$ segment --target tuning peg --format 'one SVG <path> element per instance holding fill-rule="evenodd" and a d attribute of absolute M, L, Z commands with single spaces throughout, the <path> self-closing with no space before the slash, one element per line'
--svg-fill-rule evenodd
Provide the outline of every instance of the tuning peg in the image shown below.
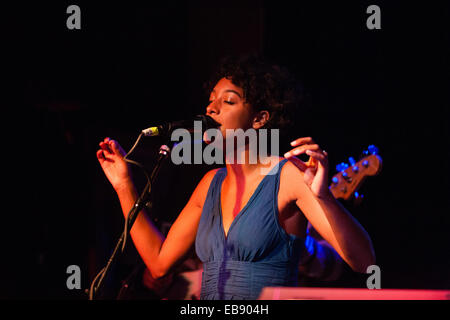
<path fill-rule="evenodd" d="M 348 174 L 344 171 L 343 173 L 342 171 L 342 176 L 344 179 L 345 180 L 348 182 L 351 182 L 352 180 L 352 178 L 348 176 Z"/>
<path fill-rule="evenodd" d="M 368 148 L 368 153 L 375 155 L 377 155 L 379 151 L 379 149 L 374 145 L 370 145 Z"/>
<path fill-rule="evenodd" d="M 352 167 L 352 171 L 356 173 L 356 172 L 360 171 L 359 170 L 358 166 L 355 165 L 356 163 L 355 159 L 353 157 L 349 157 L 349 162 Z"/>
<path fill-rule="evenodd" d="M 347 169 L 350 166 L 346 163 L 343 162 L 337 165 L 336 166 L 336 171 L 341 172 Z"/>

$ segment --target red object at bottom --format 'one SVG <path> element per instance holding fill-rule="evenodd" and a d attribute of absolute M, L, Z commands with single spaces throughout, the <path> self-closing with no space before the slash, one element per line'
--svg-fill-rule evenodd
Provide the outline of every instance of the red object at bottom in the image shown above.
<path fill-rule="evenodd" d="M 258 300 L 450 300 L 450 290 L 394 289 L 371 289 L 349 288 L 320 288 L 276 287 L 266 287 L 263 290 Z"/>

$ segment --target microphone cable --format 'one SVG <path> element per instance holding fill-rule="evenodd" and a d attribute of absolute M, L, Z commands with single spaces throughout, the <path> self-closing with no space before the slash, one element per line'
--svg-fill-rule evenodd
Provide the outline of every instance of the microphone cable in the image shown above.
<path fill-rule="evenodd" d="M 147 171 L 145 167 L 140 163 L 136 161 L 128 159 L 128 158 L 137 146 L 144 134 L 141 132 L 131 149 L 128 152 L 123 158 L 123 160 L 140 168 L 143 172 L 147 180 L 147 184 L 146 184 L 145 188 L 149 193 L 151 189 L 151 180 Z M 96 283 L 103 280 L 106 271 L 106 267 L 103 267 L 98 273 L 93 280 L 89 289 L 89 300 L 93 300 L 94 294 L 98 289 L 98 285 L 96 288 Z M 131 213 L 133 211 L 135 204 L 130 210 L 125 220 L 124 229 L 120 237 L 123 238 L 122 243 L 121 252 L 124 252 L 127 241 L 128 229 Z"/>

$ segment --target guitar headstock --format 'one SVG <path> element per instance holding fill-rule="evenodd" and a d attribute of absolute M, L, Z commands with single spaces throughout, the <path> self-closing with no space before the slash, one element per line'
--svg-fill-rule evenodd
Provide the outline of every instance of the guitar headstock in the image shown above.
<path fill-rule="evenodd" d="M 351 156 L 349 159 L 349 164 L 345 163 L 342 163 L 336 166 L 338 173 L 333 176 L 331 185 L 329 187 L 334 197 L 347 200 L 354 195 L 356 199 L 362 197 L 358 194 L 358 190 L 366 177 L 378 174 L 381 170 L 382 164 L 382 160 L 378 153 L 378 148 L 373 145 L 370 145 L 367 150 L 363 152 L 363 156 L 357 163 Z"/>

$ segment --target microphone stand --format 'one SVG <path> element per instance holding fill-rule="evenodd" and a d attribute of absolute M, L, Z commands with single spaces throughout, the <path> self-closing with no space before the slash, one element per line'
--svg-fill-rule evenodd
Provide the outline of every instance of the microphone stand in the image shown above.
<path fill-rule="evenodd" d="M 162 145 L 159 150 L 159 154 L 156 165 L 153 169 L 149 181 L 140 195 L 131 209 L 128 215 L 127 220 L 127 227 L 122 234 L 118 241 L 112 254 L 102 272 L 97 284 L 95 285 L 97 278 L 92 282 L 91 289 L 89 292 L 89 300 L 93 300 L 95 295 L 98 293 L 101 288 L 106 275 L 110 270 L 113 263 L 118 256 L 118 252 L 122 252 L 120 249 L 126 237 L 129 233 L 133 224 L 135 221 L 139 213 L 143 208 L 147 207 L 152 208 L 151 197 L 152 185 L 156 178 L 160 168 L 163 160 L 167 159 L 170 152 L 170 148 L 166 145 Z"/>

